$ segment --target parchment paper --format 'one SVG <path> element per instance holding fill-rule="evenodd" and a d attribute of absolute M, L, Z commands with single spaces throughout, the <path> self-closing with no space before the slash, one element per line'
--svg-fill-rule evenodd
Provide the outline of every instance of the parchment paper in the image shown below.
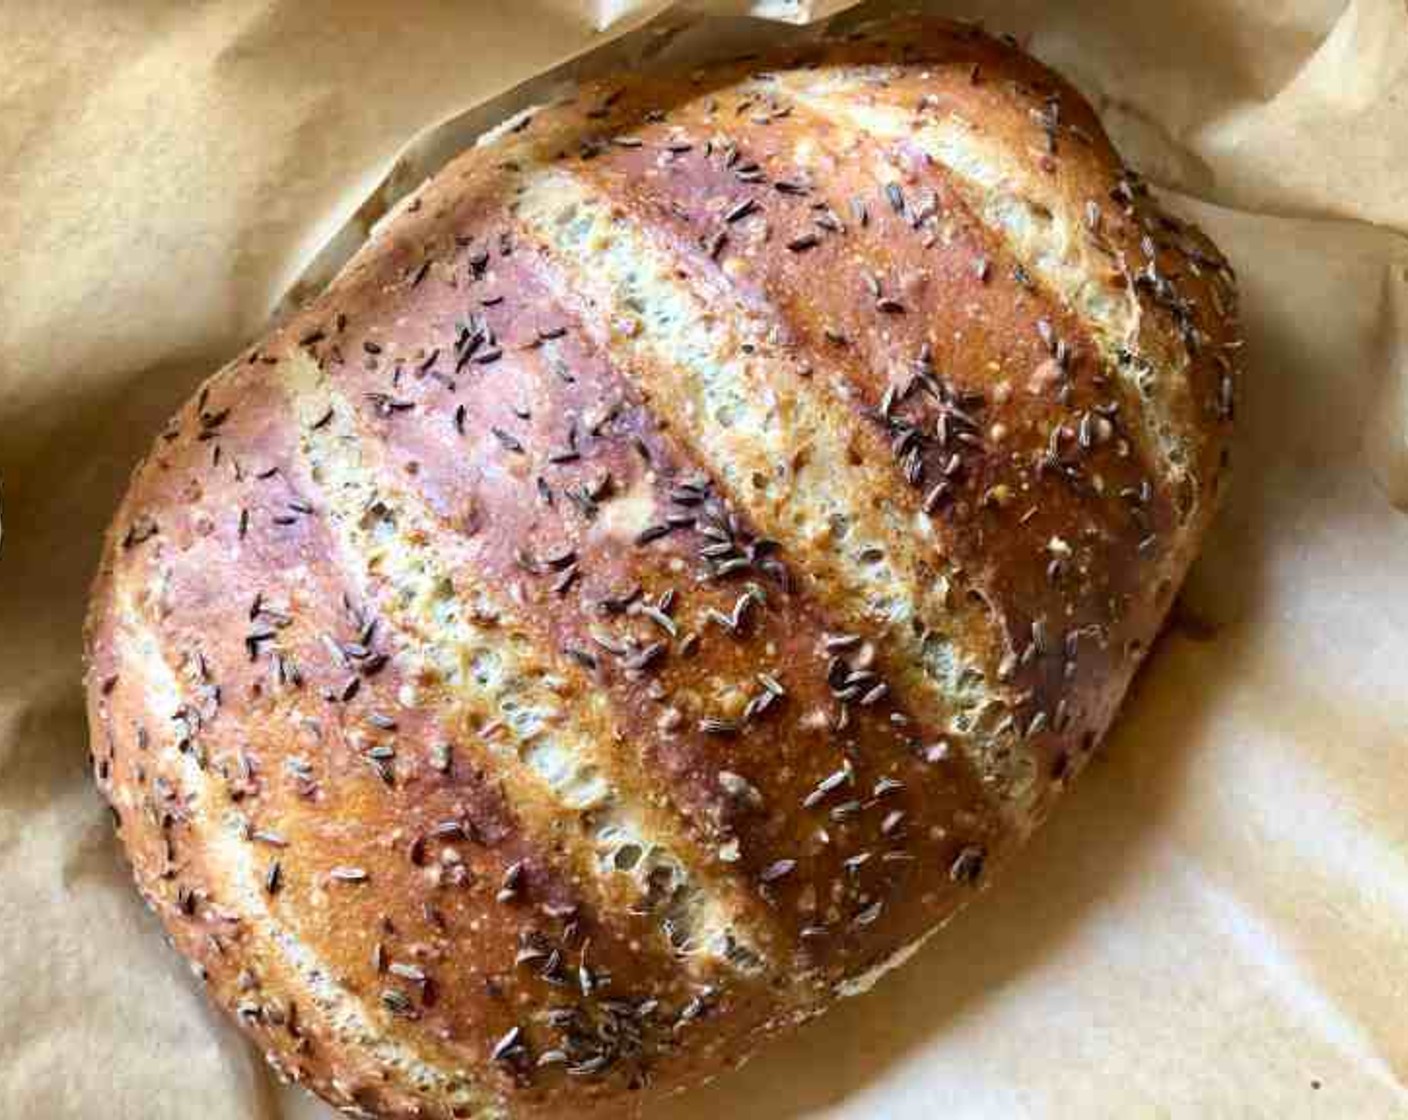
<path fill-rule="evenodd" d="M 1225 246 L 1241 273 L 1250 360 L 1232 494 L 1179 610 L 1102 756 L 1010 875 L 905 969 L 732 1077 L 661 1112 L 662 1120 L 983 1117 L 1408 1117 L 1408 521 L 1389 501 L 1408 498 L 1408 13 L 1404 0 L 1184 0 L 1171 5 L 1090 0 L 968 0 L 933 8 L 987 19 L 1069 74 L 1100 109 L 1124 152 Z M 376 189 L 412 137 L 636 26 L 662 6 L 629 1 L 325 0 L 2 0 L 0 11 L 0 468 L 5 508 L 0 583 L 0 1117 L 326 1119 L 324 1106 L 272 1088 L 257 1060 L 213 1011 L 136 899 L 87 771 L 79 678 L 80 620 L 100 532 L 138 455 L 192 386 L 254 336 L 300 274 L 305 292 L 457 131 L 411 146 L 388 189 Z M 780 29 L 701 16 L 667 49 L 699 49 Z M 795 22 L 843 6 L 768 1 L 757 8 Z M 537 91 L 512 92 L 457 127 L 471 130 Z M 666 42 L 654 24 L 619 47 L 638 58 Z"/>

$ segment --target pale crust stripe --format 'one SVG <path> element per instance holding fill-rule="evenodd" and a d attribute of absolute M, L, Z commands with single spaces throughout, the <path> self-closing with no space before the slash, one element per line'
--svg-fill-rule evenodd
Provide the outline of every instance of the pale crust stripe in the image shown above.
<path fill-rule="evenodd" d="M 396 485 L 390 471 L 377 458 L 375 441 L 359 433 L 354 404 L 340 395 L 311 357 L 293 352 L 279 366 L 301 426 L 301 453 L 327 504 L 325 521 L 342 563 L 395 630 L 409 638 L 399 653 L 444 682 L 467 711 L 500 722 L 506 733 L 486 743 L 515 812 L 541 835 L 567 842 L 578 873 L 601 896 L 596 903 L 608 909 L 643 902 L 663 875 L 675 888 L 666 917 L 676 938 L 672 946 L 663 921 L 657 926 L 667 948 L 692 966 L 719 962 L 751 974 L 761 968 L 763 955 L 755 934 L 769 925 L 768 916 L 722 875 L 711 875 L 691 842 L 680 833 L 674 820 L 648 800 L 611 756 L 612 721 L 607 697 L 575 677 L 576 669 L 540 649 L 509 598 L 470 575 L 475 569 L 473 540 L 451 537 L 418 498 Z M 590 842 L 556 825 L 587 812 L 595 824 Z M 644 853 L 628 872 L 621 869 L 613 857 L 625 845 Z"/>
<path fill-rule="evenodd" d="M 843 380 L 811 376 L 782 348 L 778 320 L 749 307 L 704 268 L 694 268 L 649 229 L 620 219 L 593 186 L 564 170 L 531 172 L 517 201 L 517 217 L 544 260 L 544 281 L 598 345 L 611 354 L 648 404 L 693 451 L 762 533 L 778 539 L 820 585 L 827 609 L 852 628 L 883 636 L 901 669 L 896 684 L 914 705 L 947 728 L 980 775 L 1003 778 L 1010 794 L 1001 807 L 1018 825 L 1026 792 L 1035 786 L 1036 764 L 1026 743 L 987 733 L 988 722 L 1000 717 L 998 694 L 981 669 L 1002 659 L 1002 639 L 991 616 L 953 594 L 932 526 L 902 483 L 879 436 L 856 422 Z"/>
<path fill-rule="evenodd" d="M 336 971 L 272 913 L 266 902 L 263 871 L 254 863 L 245 831 L 245 818 L 231 807 L 222 785 L 200 765 L 194 752 L 183 753 L 169 740 L 154 755 L 169 776 L 178 780 L 189 811 L 187 826 L 198 835 L 205 875 L 221 877 L 216 886 L 222 903 L 238 911 L 247 931 L 268 947 L 263 961 L 297 975 L 289 989 L 307 991 L 330 1034 L 350 1046 L 366 1051 L 382 1070 L 393 1070 L 417 1091 L 440 1097 L 446 1105 L 484 1120 L 506 1120 L 508 1113 L 500 1097 L 473 1080 L 460 1062 L 448 1069 L 434 1058 L 390 1034 L 362 1000 L 336 981 Z M 162 652 L 161 641 L 141 619 L 140 610 L 119 585 L 115 596 L 113 640 L 116 661 L 143 683 L 143 702 L 153 713 L 152 725 L 164 726 L 190 702 Z M 124 807 L 134 813 L 138 807 L 128 799 Z M 121 798 L 131 787 L 121 787 L 116 795 Z"/>

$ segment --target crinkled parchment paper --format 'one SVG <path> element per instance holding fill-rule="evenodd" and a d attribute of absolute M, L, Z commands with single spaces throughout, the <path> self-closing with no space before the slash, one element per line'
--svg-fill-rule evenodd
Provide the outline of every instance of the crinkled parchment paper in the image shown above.
<path fill-rule="evenodd" d="M 1086 90 L 1129 158 L 1222 242 L 1242 274 L 1249 364 L 1233 492 L 1179 610 L 1102 756 L 1009 877 L 902 971 L 732 1077 L 662 1112 L 663 1120 L 982 1117 L 1408 1117 L 1408 537 L 1408 407 L 1408 8 L 1402 0 L 1184 0 L 1171 4 L 1086 0 L 933 4 L 1011 32 Z M 257 1060 L 212 1011 L 135 896 L 85 766 L 78 632 L 100 532 L 138 455 L 194 384 L 256 335 L 298 277 L 315 284 L 395 196 L 478 129 L 545 92 L 562 74 L 512 88 L 624 33 L 619 56 L 640 59 L 709 50 L 789 28 L 699 15 L 676 33 L 639 25 L 664 5 L 553 0 L 205 0 L 0 3 L 0 458 L 5 524 L 0 579 L 0 1117 L 241 1120 L 329 1116 L 323 1106 L 271 1086 Z M 797 22 L 843 6 L 770 1 L 755 9 Z"/>

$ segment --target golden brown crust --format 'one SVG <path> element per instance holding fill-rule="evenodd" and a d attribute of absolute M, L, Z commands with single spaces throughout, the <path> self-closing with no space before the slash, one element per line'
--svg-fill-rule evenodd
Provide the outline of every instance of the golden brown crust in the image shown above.
<path fill-rule="evenodd" d="M 690 77 L 598 83 L 459 158 L 411 201 L 317 302 L 207 384 L 156 444 L 110 529 L 86 634 L 93 757 L 144 894 L 212 989 L 279 1069 L 344 1108 L 385 1116 L 557 1116 L 642 1101 L 738 1062 L 769 1034 L 816 1013 L 953 914 L 1030 831 L 1106 729 L 1211 517 L 1231 416 L 1237 323 L 1229 268 L 1206 239 L 1159 213 L 1071 87 L 1013 49 L 959 26 L 928 21 Z"/>

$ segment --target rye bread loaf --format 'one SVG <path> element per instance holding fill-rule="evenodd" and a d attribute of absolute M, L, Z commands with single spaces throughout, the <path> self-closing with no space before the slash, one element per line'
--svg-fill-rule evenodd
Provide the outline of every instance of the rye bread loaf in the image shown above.
<path fill-rule="evenodd" d="M 1238 346 L 1232 270 L 1204 236 L 1160 211 L 1071 86 L 1011 46 L 954 23 L 910 22 L 687 75 L 601 81 L 503 128 L 427 182 L 315 302 L 203 385 L 140 465 L 108 535 L 86 635 L 93 761 L 145 896 L 205 982 L 278 1069 L 355 1115 L 504 1118 L 619 1113 L 737 1064 L 769 1036 L 864 988 L 965 904 L 1041 820 L 1105 731 L 1185 572 L 1214 506 L 1230 428 Z"/>

